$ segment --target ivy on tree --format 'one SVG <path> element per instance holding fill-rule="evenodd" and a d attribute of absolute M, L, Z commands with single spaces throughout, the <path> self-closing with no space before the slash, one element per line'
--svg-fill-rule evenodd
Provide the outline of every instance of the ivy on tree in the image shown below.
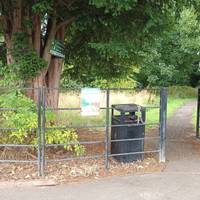
<path fill-rule="evenodd" d="M 41 70 L 47 66 L 47 63 L 41 58 L 39 56 L 35 50 L 28 44 L 28 37 L 25 33 L 21 32 L 17 32 L 13 37 L 13 48 L 11 49 L 11 53 L 13 57 L 14 61 L 10 66 L 7 66 L 11 69 L 12 73 L 16 73 L 17 77 L 20 79 L 25 81 L 35 77 L 39 75 L 40 71 Z"/>

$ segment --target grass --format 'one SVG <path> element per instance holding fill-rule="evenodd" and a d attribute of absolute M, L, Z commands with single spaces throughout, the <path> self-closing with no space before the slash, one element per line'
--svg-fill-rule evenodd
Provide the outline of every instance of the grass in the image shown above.
<path fill-rule="evenodd" d="M 169 118 L 173 116 L 173 115 L 176 110 L 177 109 L 186 103 L 194 99 L 188 98 L 180 98 L 174 97 L 170 97 L 168 98 L 167 113 L 167 118 Z M 148 111 L 147 112 L 147 123 L 158 123 L 159 121 L 159 109 L 152 109 Z"/>
<path fill-rule="evenodd" d="M 105 110 L 101 110 L 99 116 L 81 116 L 80 110 L 76 111 L 59 111 L 59 114 L 57 116 L 57 120 L 59 123 L 59 125 L 83 126 L 94 125 L 105 125 L 105 121 L 106 117 Z M 132 103 L 136 103 L 141 105 L 145 105 L 152 106 L 159 105 L 159 97 L 152 93 L 150 93 L 144 90 L 144 91 L 136 93 L 134 92 L 112 92 L 110 95 L 110 105 L 115 104 Z M 192 100 L 193 95 L 190 96 L 190 98 L 180 97 L 180 95 L 177 96 L 171 92 L 168 99 L 168 103 L 167 118 L 171 117 L 176 110 L 187 102 Z M 63 107 L 76 108 L 80 107 L 80 94 L 70 92 L 66 93 L 61 93 L 60 98 L 59 107 Z M 146 116 L 147 123 L 159 123 L 159 111 L 158 107 L 153 109 L 148 109 Z M 106 96 L 105 92 L 102 92 L 101 97 L 101 107 L 105 107 L 106 103 Z M 192 92 L 187 92 L 190 94 L 193 94 Z"/>
<path fill-rule="evenodd" d="M 192 117 L 192 124 L 194 128 L 194 130 L 196 130 L 197 118 L 197 110 L 194 110 Z"/>

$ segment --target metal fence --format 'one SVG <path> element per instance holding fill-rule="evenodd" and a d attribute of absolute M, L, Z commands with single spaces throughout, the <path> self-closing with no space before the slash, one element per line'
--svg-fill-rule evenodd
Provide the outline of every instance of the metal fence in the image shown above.
<path fill-rule="evenodd" d="M 198 92 L 197 103 L 197 114 L 196 121 L 197 119 L 196 124 L 196 137 L 199 138 L 199 134 L 200 124 L 200 88 L 198 88 Z"/>
<path fill-rule="evenodd" d="M 37 150 L 37 159 L 30 159 L 32 160 L 24 159 L 2 159 L 1 158 L 0 163 L 23 163 L 28 164 L 26 163 L 32 164 L 36 164 L 38 167 L 38 175 L 41 175 L 41 159 L 40 161 L 41 155 L 41 102 L 41 89 L 39 88 L 24 88 L 22 89 L 16 89 L 16 91 L 20 91 L 19 90 L 24 93 L 26 93 L 31 90 L 37 92 L 37 97 L 38 95 L 36 110 L 38 119 L 37 120 L 37 127 L 29 129 L 28 128 L 25 130 L 23 131 L 33 131 L 36 133 L 37 137 L 37 144 L 10 144 L 6 143 L 0 144 L 0 147 L 7 148 L 17 148 L 21 149 L 19 151 L 24 148 L 33 148 Z M 23 106 L 25 107 L 1 107 L 0 109 L 0 113 L 1 117 L 5 112 L 16 112 L 21 109 L 28 109 L 30 108 Z M 13 131 L 17 131 L 20 129 L 18 128 L 8 126 L 10 127 L 0 127 L 0 132 L 1 134 L 5 132 L 9 134 L 8 132 Z M 1 94 L 8 93 L 14 89 L 4 88 L 0 88 L 1 92 Z M 8 119 L 7 119 L 8 121 L 10 120 Z M 0 120 L 1 122 L 1 118 Z"/>
<path fill-rule="evenodd" d="M 47 126 L 46 116 L 48 112 L 56 112 L 59 117 L 59 112 L 74 112 L 72 111 L 80 112 L 81 108 L 79 107 L 61 107 L 55 108 L 46 106 L 46 96 L 49 88 L 36 88 L 38 89 L 27 88 L 23 89 L 23 91 L 32 90 L 36 90 L 38 95 L 37 96 L 37 126 L 33 130 L 37 135 L 37 144 L 0 144 L 0 147 L 9 147 L 16 148 L 14 147 L 23 148 L 23 147 L 30 148 L 35 148 L 37 157 L 37 159 L 33 160 L 22 159 L 16 160 L 5 159 L 0 160 L 1 163 L 32 163 L 38 165 L 38 176 L 45 176 L 45 167 L 50 163 L 55 163 L 67 161 L 72 160 L 95 159 L 99 159 L 100 158 L 104 159 L 104 164 L 106 169 L 110 168 L 109 167 L 109 162 L 111 158 L 118 156 L 122 156 L 140 154 L 144 155 L 145 154 L 155 153 L 158 154 L 160 162 L 165 162 L 165 149 L 166 131 L 167 109 L 167 88 L 156 89 L 156 93 L 159 94 L 160 98 L 159 105 L 147 106 L 144 108 L 147 110 L 155 109 L 159 109 L 159 122 L 151 122 L 143 121 L 142 123 L 132 124 L 125 124 L 113 125 L 111 122 L 111 102 L 111 92 L 116 91 L 125 91 L 129 92 L 135 90 L 131 88 L 102 89 L 101 91 L 105 94 L 105 106 L 101 106 L 100 110 L 104 113 L 103 117 L 105 120 L 103 124 L 98 124 L 93 123 L 92 125 L 85 124 L 81 125 L 74 125 L 69 123 L 66 125 L 62 123 L 62 125 L 57 124 L 52 127 Z M 57 143 L 55 142 L 50 144 L 46 142 L 47 132 L 56 130 L 79 129 L 84 129 L 101 129 L 103 134 L 103 140 L 98 140 L 100 139 L 94 137 L 94 139 L 89 141 L 85 140 L 77 143 Z M 58 158 L 52 157 L 52 158 L 47 155 L 47 149 L 63 148 L 69 145 L 77 145 L 75 144 L 86 145 L 96 145 L 100 144 L 103 145 L 103 152 L 97 153 L 97 154 L 77 156 L 72 157 L 68 153 L 66 157 Z M 159 131 L 158 135 L 154 136 L 146 136 L 143 138 L 121 139 L 117 140 L 111 140 L 111 129 L 118 127 L 131 127 L 134 126 L 157 126 Z M 138 152 L 128 152 L 115 154 L 110 151 L 111 144 L 115 142 L 138 141 L 147 142 L 145 141 L 158 140 L 159 146 L 158 148 L 149 150 L 145 150 Z M 0 112 L 12 111 L 16 111 L 20 108 L 0 108 Z M 0 131 L 9 131 L 16 130 L 16 127 L 1 127 Z M 50 89 L 53 90 L 58 90 L 56 89 Z"/>

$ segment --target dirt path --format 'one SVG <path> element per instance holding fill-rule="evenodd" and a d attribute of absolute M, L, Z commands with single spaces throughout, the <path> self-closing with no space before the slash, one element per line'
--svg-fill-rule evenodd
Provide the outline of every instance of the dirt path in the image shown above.
<path fill-rule="evenodd" d="M 168 120 L 167 131 L 166 153 L 166 157 L 168 162 L 166 167 L 165 172 L 200 172 L 200 142 L 195 139 L 195 134 L 194 129 L 191 123 L 192 115 L 193 112 L 196 107 L 196 102 L 189 102 L 177 110 L 174 116 Z"/>

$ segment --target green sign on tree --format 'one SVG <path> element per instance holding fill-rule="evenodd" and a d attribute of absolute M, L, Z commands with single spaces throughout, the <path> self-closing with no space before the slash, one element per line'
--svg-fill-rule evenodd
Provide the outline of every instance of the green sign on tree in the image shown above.
<path fill-rule="evenodd" d="M 63 44 L 59 41 L 58 40 L 54 40 L 52 43 L 50 50 L 50 54 L 51 54 L 57 57 L 64 58 L 65 58 L 64 51 L 64 44 Z"/>

